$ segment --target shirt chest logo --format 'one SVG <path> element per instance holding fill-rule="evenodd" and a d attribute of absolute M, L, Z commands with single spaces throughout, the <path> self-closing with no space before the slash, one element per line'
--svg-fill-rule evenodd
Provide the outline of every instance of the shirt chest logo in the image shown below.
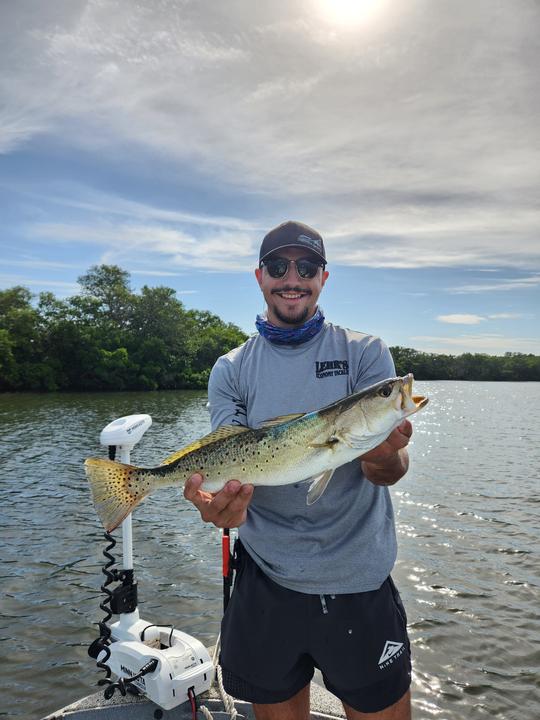
<path fill-rule="evenodd" d="M 349 364 L 347 360 L 327 360 L 323 361 L 315 361 L 315 369 L 316 377 L 320 379 L 327 377 L 330 377 L 349 374 Z"/>

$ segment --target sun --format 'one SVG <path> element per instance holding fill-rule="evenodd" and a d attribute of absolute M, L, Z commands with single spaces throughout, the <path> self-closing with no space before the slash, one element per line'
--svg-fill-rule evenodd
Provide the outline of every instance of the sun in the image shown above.
<path fill-rule="evenodd" d="M 316 0 L 322 15 L 327 22 L 344 28 L 357 26 L 367 22 L 380 12 L 384 4 L 384 0 Z"/>

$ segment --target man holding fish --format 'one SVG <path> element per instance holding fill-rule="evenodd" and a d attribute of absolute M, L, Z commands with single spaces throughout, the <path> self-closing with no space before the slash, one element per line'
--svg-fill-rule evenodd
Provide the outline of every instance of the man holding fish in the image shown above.
<path fill-rule="evenodd" d="M 404 608 L 390 575 L 397 553 L 393 512 L 388 487 L 404 476 L 408 468 L 407 446 L 413 430 L 407 417 L 428 401 L 412 397 L 412 377 L 395 379 L 394 365 L 387 346 L 377 337 L 344 329 L 325 321 L 317 300 L 329 276 L 323 239 L 312 227 L 289 220 L 270 231 L 262 241 L 256 278 L 267 305 L 266 315 L 257 317 L 257 334 L 216 362 L 209 381 L 209 403 L 213 430 L 229 426 L 261 428 L 274 417 L 276 450 L 262 460 L 268 445 L 262 434 L 253 453 L 254 466 L 263 476 L 269 463 L 290 460 L 298 478 L 311 480 L 306 504 L 307 483 L 282 480 L 290 484 L 250 484 L 250 477 L 225 477 L 222 489 L 211 493 L 202 472 L 190 476 L 183 493 L 199 510 L 203 520 L 222 528 L 239 527 L 241 566 L 223 623 L 221 659 L 225 688 L 235 697 L 252 702 L 257 720 L 303 720 L 309 717 L 309 684 L 315 668 L 320 668 L 326 685 L 343 703 L 348 718 L 410 719 L 410 652 Z M 317 430 L 291 441 L 283 429 L 323 421 L 333 430 Z M 338 401 L 360 392 L 355 411 L 361 410 L 361 426 L 344 420 L 353 410 Z"/>

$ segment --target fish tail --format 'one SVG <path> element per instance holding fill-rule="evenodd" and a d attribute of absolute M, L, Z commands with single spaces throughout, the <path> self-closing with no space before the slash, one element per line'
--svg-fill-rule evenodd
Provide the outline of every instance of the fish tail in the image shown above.
<path fill-rule="evenodd" d="M 150 491 L 148 480 L 138 477 L 141 472 L 139 468 L 110 460 L 99 458 L 90 458 L 85 461 L 85 472 L 90 485 L 94 504 L 99 517 L 106 531 L 110 532 L 120 525 L 121 523 L 144 498 Z"/>

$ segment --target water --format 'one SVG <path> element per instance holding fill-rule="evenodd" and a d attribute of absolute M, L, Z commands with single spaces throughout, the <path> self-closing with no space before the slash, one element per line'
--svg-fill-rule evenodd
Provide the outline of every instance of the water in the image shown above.
<path fill-rule="evenodd" d="M 400 552 L 394 573 L 408 612 L 414 657 L 413 705 L 415 719 L 478 720 L 485 718 L 536 720 L 540 715 L 538 668 L 540 659 L 539 631 L 540 583 L 537 547 L 539 538 L 540 384 L 502 383 L 418 382 L 418 390 L 431 396 L 431 404 L 414 419 L 411 471 L 392 491 L 397 516 Z M 209 429 L 205 394 L 196 392 L 0 396 L 0 491 L 1 547 L 0 654 L 3 687 L 0 715 L 34 720 L 92 691 L 99 674 L 86 649 L 97 634 L 102 539 L 82 471 L 83 458 L 102 452 L 96 443 L 100 429 L 116 416 L 148 411 L 155 423 L 131 457 L 139 464 L 152 464 Z M 134 514 L 134 551 L 142 617 L 173 624 L 211 645 L 218 634 L 221 610 L 220 531 L 201 522 L 196 510 L 171 488 L 148 499 Z"/>

